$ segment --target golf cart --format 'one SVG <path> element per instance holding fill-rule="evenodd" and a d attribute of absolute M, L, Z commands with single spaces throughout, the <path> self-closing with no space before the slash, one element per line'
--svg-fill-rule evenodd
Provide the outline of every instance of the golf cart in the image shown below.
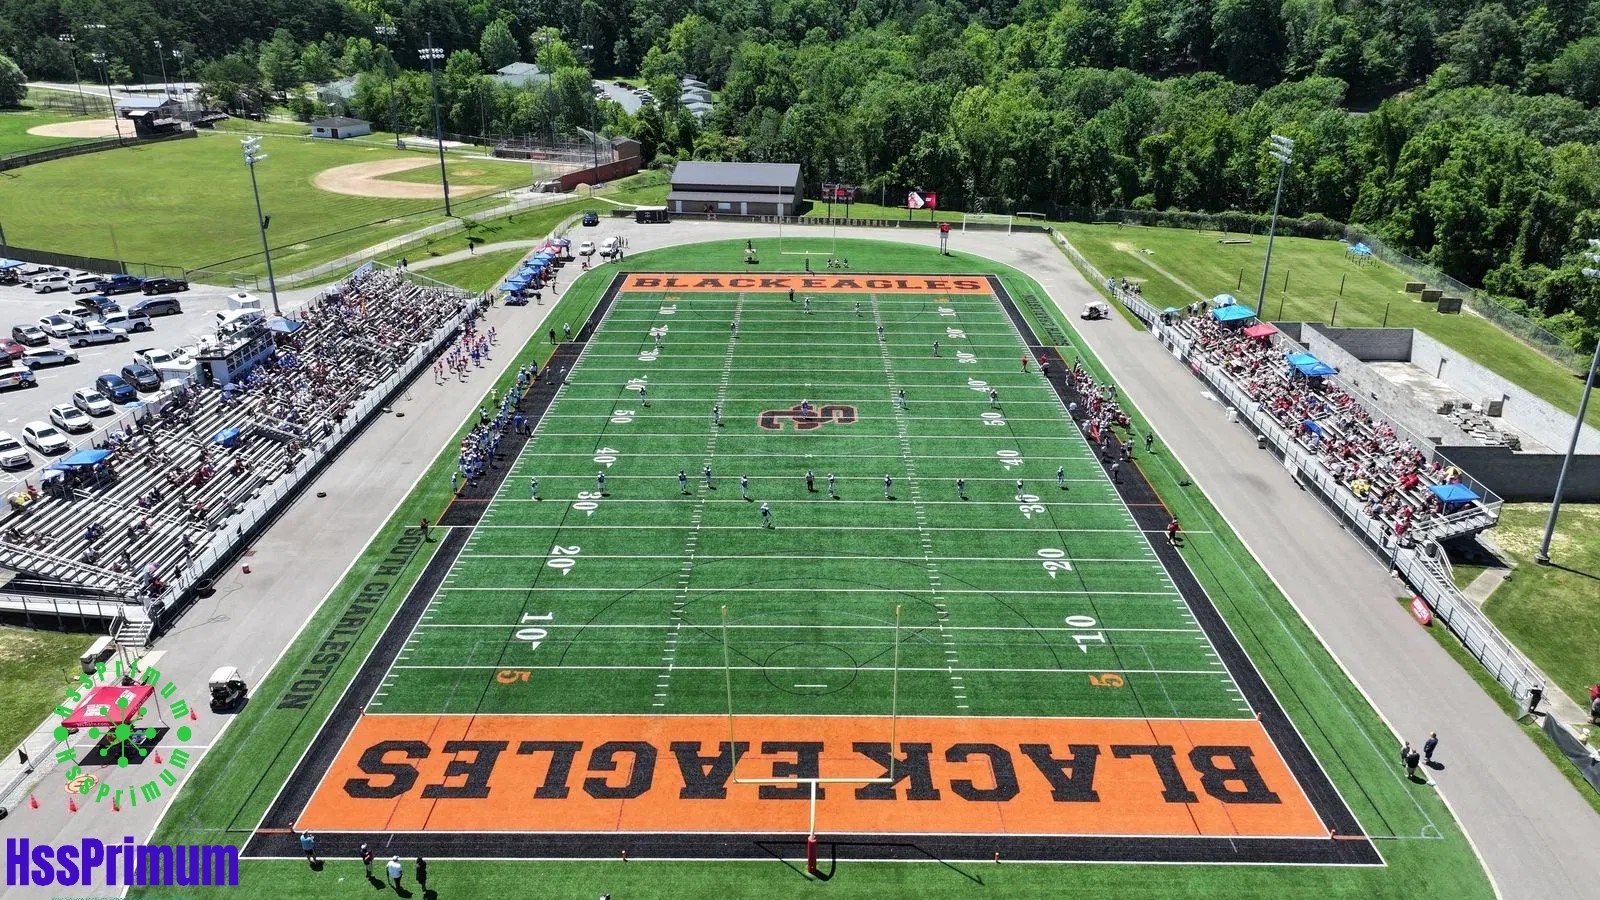
<path fill-rule="evenodd" d="M 211 699 L 210 706 L 213 711 L 225 710 L 233 707 L 246 698 L 247 686 L 237 668 L 230 666 L 219 667 L 210 677 L 209 686 Z"/>
<path fill-rule="evenodd" d="M 1104 301 L 1093 301 L 1085 304 L 1081 316 L 1085 320 L 1093 320 L 1109 318 L 1110 314 L 1109 304 Z"/>

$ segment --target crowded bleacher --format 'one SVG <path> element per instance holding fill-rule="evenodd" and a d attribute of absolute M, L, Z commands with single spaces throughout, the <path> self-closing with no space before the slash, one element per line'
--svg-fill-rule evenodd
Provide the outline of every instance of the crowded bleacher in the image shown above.
<path fill-rule="evenodd" d="M 414 284 L 392 270 L 367 269 L 332 288 L 286 319 L 249 325 L 271 334 L 273 349 L 264 362 L 232 376 L 227 384 L 176 384 L 150 396 L 103 435 L 103 442 L 62 459 L 9 495 L 0 525 L 0 562 L 20 574 L 13 584 L 51 592 L 69 588 L 80 595 L 145 601 L 166 596 L 174 584 L 199 574 L 188 569 L 211 543 L 240 537 L 227 523 L 254 494 L 311 455 L 329 449 L 321 443 L 352 410 L 354 405 L 464 309 L 462 293 Z"/>
<path fill-rule="evenodd" d="M 1401 542 L 1444 535 L 1447 525 L 1460 525 L 1462 512 L 1474 513 L 1473 505 L 1445 502 L 1432 488 L 1461 484 L 1461 472 L 1441 461 L 1431 461 L 1425 449 L 1401 434 L 1325 375 L 1306 375 L 1289 363 L 1270 326 L 1246 329 L 1240 321 L 1224 322 L 1208 314 L 1204 303 L 1163 315 L 1162 319 L 1190 342 L 1190 355 L 1216 366 L 1304 447 L 1361 503 L 1363 514 L 1379 522 Z"/>

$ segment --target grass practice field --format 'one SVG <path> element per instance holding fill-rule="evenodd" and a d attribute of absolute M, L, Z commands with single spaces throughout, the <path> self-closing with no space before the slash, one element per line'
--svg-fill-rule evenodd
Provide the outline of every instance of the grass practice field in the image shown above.
<path fill-rule="evenodd" d="M 1467 898 L 1491 893 L 1480 867 L 1438 796 L 1395 771 L 1394 738 L 1171 459 L 1135 449 L 1137 475 L 1186 525 L 1183 559 L 1136 523 L 1156 511 L 1128 507 L 1036 368 L 1022 373 L 1019 331 L 988 291 L 955 291 L 875 288 L 805 291 L 691 291 L 638 280 L 616 300 L 497 494 L 444 513 L 477 520 L 419 540 L 417 517 L 437 518 L 448 499 L 452 445 L 331 596 L 168 811 L 157 841 L 283 845 L 245 863 L 242 886 L 197 896 L 344 896 L 347 861 L 330 851 L 326 870 L 308 869 L 286 834 L 264 834 L 282 785 L 311 799 L 292 819 L 329 842 L 375 839 L 404 857 L 430 854 L 430 887 L 442 896 L 769 895 L 805 884 L 838 896 L 1059 896 L 1063 885 L 1125 896 L 1180 885 L 1186 897 L 1278 893 L 1407 896 L 1421 883 Z M 1381 851 L 1383 866 L 1052 865 L 963 863 L 992 840 L 1038 834 L 1048 843 L 1148 834 L 1150 860 L 1197 835 L 1222 835 L 1223 856 L 1265 834 L 1310 846 L 1333 844 L 1303 789 L 1321 770 L 1350 810 Z M 897 785 L 829 784 L 817 807 L 820 835 L 865 834 L 872 845 L 969 848 L 898 863 L 841 862 L 828 882 L 808 879 L 794 862 L 809 824 L 805 787 L 741 783 L 740 779 L 810 774 L 861 779 L 884 775 L 894 745 Z M 983 260 L 873 242 L 851 242 L 847 254 L 859 271 L 994 272 Z M 1076 356 L 1099 373 L 1025 275 L 1001 268 L 999 280 L 1057 362 Z M 633 272 L 716 271 L 737 261 L 743 241 L 631 256 Z M 299 760 L 359 670 L 371 676 L 351 699 L 366 712 L 335 733 L 327 772 L 298 776 Z M 752 831 L 782 835 L 759 861 L 663 861 L 639 850 L 648 834 L 677 840 L 681 856 L 729 856 L 722 845 Z M 1254 664 L 1232 672 L 1184 600 L 1199 585 Z M 607 266 L 572 283 L 549 321 L 580 326 L 618 266 Z M 414 582 L 421 620 L 397 631 L 390 656 L 367 657 Z M 1254 713 L 1295 730 L 1317 762 L 1291 767 Z M 325 688 L 305 696 L 297 681 L 312 666 L 328 667 Z M 799 269 L 769 248 L 755 274 Z M 538 340 L 518 357 L 546 364 L 553 348 Z M 336 662 L 313 661 L 331 639 L 345 642 Z M 600 856 L 589 861 L 519 861 L 561 855 Z M 975 381 L 999 391 L 997 409 Z"/>
<path fill-rule="evenodd" d="M 64 137 L 28 134 L 29 130 L 38 126 L 78 120 L 82 117 L 41 110 L 8 110 L 0 113 L 0 157 L 33 152 L 81 143 L 87 140 Z"/>
<path fill-rule="evenodd" d="M 263 272 L 250 177 L 236 136 L 204 134 L 197 138 L 91 154 L 29 166 L 8 173 L 8 189 L 0 194 L 0 220 L 6 223 L 8 240 L 20 246 L 163 265 Z M 336 166 L 395 159 L 422 160 L 423 154 L 370 145 L 269 136 L 262 143 L 269 158 L 256 168 L 264 212 L 272 218 L 269 230 L 277 272 L 286 273 L 340 255 L 329 237 L 340 231 L 382 222 L 384 226 L 359 233 L 360 247 L 442 220 L 442 201 L 348 196 L 320 190 L 310 180 L 317 173 Z M 505 189 L 529 182 L 527 165 L 474 159 L 472 181 Z M 459 211 L 484 208 L 481 200 Z"/>

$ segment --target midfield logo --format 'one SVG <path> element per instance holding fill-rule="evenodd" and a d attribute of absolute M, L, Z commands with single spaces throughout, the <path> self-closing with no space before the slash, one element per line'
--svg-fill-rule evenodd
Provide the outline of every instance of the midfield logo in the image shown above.
<path fill-rule="evenodd" d="M 827 404 L 819 407 L 803 402 L 787 409 L 768 410 L 761 413 L 759 420 L 759 427 L 765 430 L 782 430 L 784 420 L 790 421 L 795 429 L 800 431 L 813 430 L 831 422 L 843 425 L 852 424 L 857 421 L 857 412 L 854 406 L 839 404 Z"/>

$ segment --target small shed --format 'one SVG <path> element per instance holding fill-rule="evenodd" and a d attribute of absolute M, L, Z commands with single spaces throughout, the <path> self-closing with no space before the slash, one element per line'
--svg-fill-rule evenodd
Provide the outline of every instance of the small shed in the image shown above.
<path fill-rule="evenodd" d="M 514 62 L 498 69 L 492 77 L 504 84 L 525 89 L 544 88 L 550 80 L 550 76 L 542 71 L 538 65 L 524 62 Z"/>
<path fill-rule="evenodd" d="M 340 116 L 313 120 L 309 123 L 312 129 L 312 137 L 338 140 L 356 136 L 367 135 L 371 133 L 370 123 L 365 120 Z"/>

